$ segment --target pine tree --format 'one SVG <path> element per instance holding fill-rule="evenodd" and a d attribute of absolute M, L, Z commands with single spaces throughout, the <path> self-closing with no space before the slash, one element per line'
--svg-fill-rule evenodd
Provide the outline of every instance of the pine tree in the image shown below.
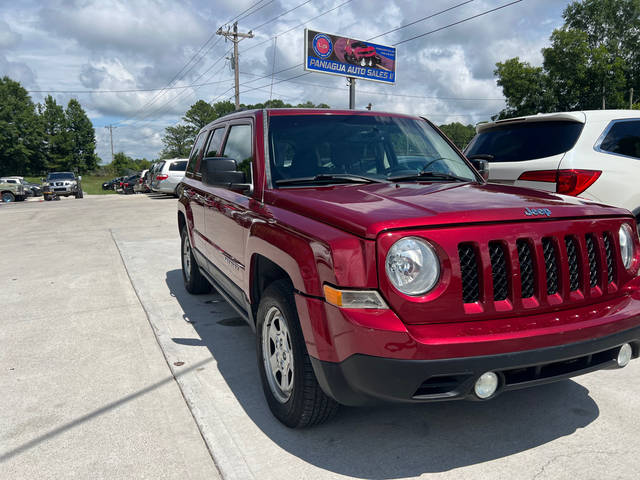
<path fill-rule="evenodd" d="M 44 129 L 44 147 L 46 166 L 49 171 L 73 171 L 73 142 L 68 127 L 63 107 L 59 105 L 50 94 L 45 99 L 44 105 L 39 105 L 39 109 Z"/>
<path fill-rule="evenodd" d="M 71 169 L 80 173 L 93 170 L 97 167 L 97 157 L 95 154 L 95 131 L 91 122 L 82 108 L 79 102 L 75 99 L 70 99 L 65 113 L 66 123 L 71 142 Z"/>

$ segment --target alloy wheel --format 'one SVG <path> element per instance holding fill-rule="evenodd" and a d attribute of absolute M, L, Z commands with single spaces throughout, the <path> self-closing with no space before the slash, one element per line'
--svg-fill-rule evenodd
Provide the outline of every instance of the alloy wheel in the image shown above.
<path fill-rule="evenodd" d="M 262 330 L 262 355 L 267 379 L 271 390 L 277 400 L 282 403 L 287 402 L 292 394 L 294 378 L 294 361 L 290 335 L 286 320 L 280 310 L 275 306 L 268 309 Z"/>

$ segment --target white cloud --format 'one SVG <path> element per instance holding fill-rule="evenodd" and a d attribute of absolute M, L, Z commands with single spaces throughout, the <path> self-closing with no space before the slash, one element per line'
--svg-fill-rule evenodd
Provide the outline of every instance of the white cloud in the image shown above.
<path fill-rule="evenodd" d="M 254 4 L 256 0 L 185 0 L 48 0 L 25 0 L 0 4 L 0 75 L 8 75 L 32 90 L 119 90 L 156 89 L 167 85 L 219 26 Z M 539 50 L 547 44 L 550 33 L 562 24 L 561 13 L 570 0 L 538 0 L 524 2 L 398 46 L 398 83 L 392 87 L 364 81 L 357 82 L 357 105 L 362 108 L 371 102 L 375 109 L 429 115 L 437 123 L 456 121 L 468 123 L 485 119 L 502 108 L 500 100 L 454 100 L 458 98 L 502 98 L 493 74 L 495 63 L 516 56 L 535 65 L 543 61 Z M 107 161 L 110 157 L 109 133 L 102 126 L 115 123 L 120 127 L 114 131 L 114 149 L 135 157 L 153 158 L 162 148 L 161 140 L 165 127 L 176 123 L 196 100 L 225 100 L 233 97 L 232 74 L 224 58 L 231 45 L 214 35 L 215 47 L 211 42 L 200 52 L 197 64 L 188 72 L 183 71 L 176 86 L 207 83 L 211 85 L 178 90 L 76 95 L 96 125 L 98 154 Z M 333 8 L 345 0 L 316 0 L 255 30 L 255 38 L 240 43 L 242 103 L 258 103 L 270 98 L 270 72 L 302 63 L 302 26 L 278 38 L 275 69 L 272 36 Z M 432 0 L 428 2 L 356 0 L 309 23 L 310 28 L 365 39 L 452 6 L 451 0 Z M 301 67 L 276 75 L 273 96 L 295 104 L 308 100 L 346 109 L 349 97 L 345 79 L 315 73 L 282 84 L 277 81 L 304 73 Z M 497 0 L 477 0 L 459 8 L 376 39 L 378 43 L 389 44 L 433 30 L 505 3 Z M 240 31 L 255 28 L 299 4 L 301 0 L 278 0 L 240 20 Z M 54 97 L 65 106 L 72 95 L 59 93 Z M 34 94 L 34 101 L 41 101 L 42 95 Z M 410 95 L 424 98 L 392 96 Z"/>

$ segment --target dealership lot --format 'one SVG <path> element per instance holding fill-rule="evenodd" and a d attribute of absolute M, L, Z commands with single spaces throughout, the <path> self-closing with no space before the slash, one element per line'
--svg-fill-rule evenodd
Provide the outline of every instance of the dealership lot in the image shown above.
<path fill-rule="evenodd" d="M 0 205 L 0 218 L 5 227 L 0 268 L 0 390 L 0 478 L 217 478 L 359 478 L 637 478 L 640 406 L 639 361 L 620 371 L 605 371 L 531 390 L 507 393 L 488 403 L 455 402 L 413 406 L 343 408 L 333 421 L 310 430 L 289 430 L 272 417 L 264 400 L 257 374 L 253 333 L 218 295 L 190 296 L 182 287 L 175 199 L 158 195 L 110 196 Z"/>

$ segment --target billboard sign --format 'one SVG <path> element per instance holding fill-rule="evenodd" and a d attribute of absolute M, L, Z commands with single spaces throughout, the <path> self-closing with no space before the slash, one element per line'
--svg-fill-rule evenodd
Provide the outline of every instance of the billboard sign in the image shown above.
<path fill-rule="evenodd" d="M 390 84 L 395 83 L 396 59 L 396 48 L 340 36 L 305 29 L 305 70 L 342 76 L 358 78 Z"/>

